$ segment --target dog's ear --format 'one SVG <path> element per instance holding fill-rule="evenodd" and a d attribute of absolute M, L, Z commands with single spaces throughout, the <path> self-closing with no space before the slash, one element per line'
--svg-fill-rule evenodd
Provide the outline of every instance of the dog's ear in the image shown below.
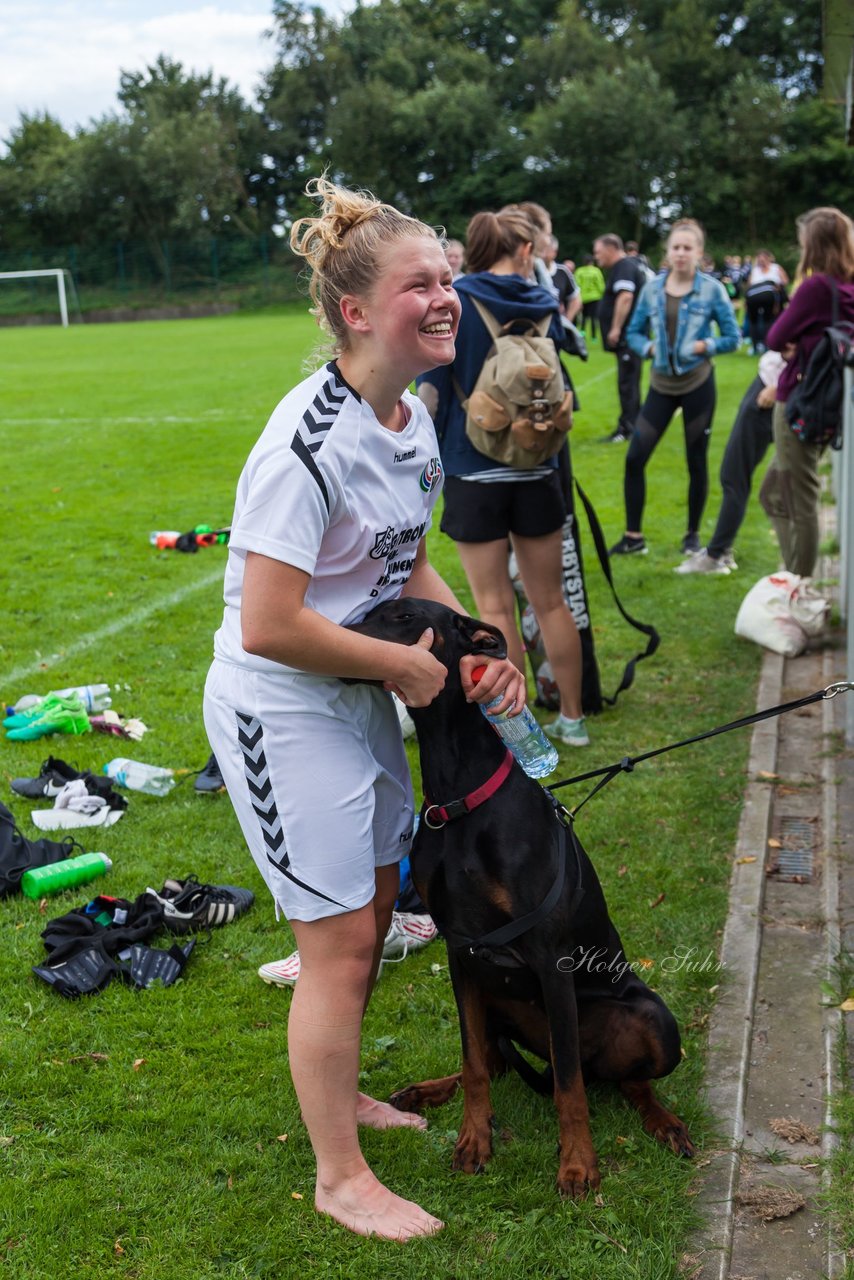
<path fill-rule="evenodd" d="M 463 644 L 463 653 L 501 658 L 507 658 L 507 645 L 503 634 L 497 627 L 474 618 L 455 614 L 454 623 Z"/>

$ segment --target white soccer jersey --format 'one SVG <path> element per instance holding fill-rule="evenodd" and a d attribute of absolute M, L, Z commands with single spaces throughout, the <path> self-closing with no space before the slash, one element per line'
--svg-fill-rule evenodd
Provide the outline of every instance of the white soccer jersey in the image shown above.
<path fill-rule="evenodd" d="M 443 476 L 433 424 L 423 404 L 408 392 L 403 393 L 410 420 L 399 433 L 383 427 L 368 404 L 343 379 L 335 363 L 330 363 L 300 384 L 278 405 L 248 459 L 238 484 L 224 585 L 225 608 L 222 625 L 215 637 L 216 658 L 267 672 L 292 670 L 283 665 L 245 651 L 241 643 L 240 608 L 246 552 L 256 552 L 298 568 L 311 575 L 305 605 L 342 626 L 361 619 L 373 605 L 398 597 L 411 572 L 417 547 L 429 527 Z"/>

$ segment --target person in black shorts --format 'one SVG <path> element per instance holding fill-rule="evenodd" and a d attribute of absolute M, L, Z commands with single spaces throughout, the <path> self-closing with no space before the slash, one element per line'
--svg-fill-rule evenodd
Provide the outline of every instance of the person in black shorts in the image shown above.
<path fill-rule="evenodd" d="M 592 248 L 596 264 L 607 273 L 605 291 L 599 303 L 598 315 L 604 348 L 617 356 L 617 378 L 620 413 L 617 428 L 602 442 L 619 443 L 630 440 L 640 407 L 640 385 L 643 360 L 627 345 L 625 334 L 642 287 L 646 280 L 646 274 L 640 262 L 626 254 L 622 238 L 610 232 L 596 239 Z"/>
<path fill-rule="evenodd" d="M 478 617 L 499 627 L 507 639 L 509 659 L 524 670 L 524 652 L 516 621 L 516 597 L 509 571 L 508 554 L 511 542 L 527 596 L 535 612 L 560 696 L 560 715 L 545 731 L 566 745 L 583 746 L 589 742 L 581 707 L 581 645 L 577 627 L 564 597 L 561 566 L 562 532 L 566 511 L 556 456 L 531 469 L 515 469 L 483 456 L 468 440 L 461 401 L 471 394 L 493 341 L 472 299 L 485 306 L 500 324 L 521 320 L 539 321 L 551 313 L 553 319 L 548 335 L 559 347 L 564 337 L 556 295 L 531 281 L 537 228 L 521 206 L 511 206 L 496 213 L 477 213 L 469 223 L 466 256 L 470 272 L 455 285 L 463 306 L 454 362 L 434 369 L 417 380 L 418 394 L 434 418 L 445 476 L 442 531 L 454 540 L 475 600 Z"/>

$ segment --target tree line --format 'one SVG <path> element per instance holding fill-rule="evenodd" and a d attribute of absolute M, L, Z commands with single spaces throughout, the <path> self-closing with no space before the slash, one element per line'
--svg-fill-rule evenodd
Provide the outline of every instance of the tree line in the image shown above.
<path fill-rule="evenodd" d="M 20 115 L 0 162 L 0 249 L 5 254 L 75 243 L 83 248 L 127 240 L 144 241 L 156 256 L 171 239 L 238 238 L 281 232 L 306 209 L 304 184 L 324 169 L 460 236 L 472 212 L 517 200 L 535 199 L 550 209 L 565 252 L 582 253 L 594 235 L 610 229 L 651 247 L 676 213 L 700 219 L 714 243 L 736 249 L 792 242 L 794 216 L 818 202 L 846 205 L 854 188 L 854 152 L 846 147 L 839 112 L 821 100 L 821 0 L 615 0 L 378 0 L 338 17 L 290 0 L 274 0 L 271 24 L 277 59 L 251 103 L 223 79 L 188 72 L 164 55 L 144 72 L 122 72 L 115 110 L 70 134 L 51 114 Z"/>

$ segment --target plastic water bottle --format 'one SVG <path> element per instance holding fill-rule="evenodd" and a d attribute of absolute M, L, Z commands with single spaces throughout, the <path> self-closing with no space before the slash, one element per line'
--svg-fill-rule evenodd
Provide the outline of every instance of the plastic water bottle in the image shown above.
<path fill-rule="evenodd" d="M 90 685 L 74 687 L 50 691 L 48 695 L 23 695 L 14 705 L 12 709 L 15 714 L 20 714 L 27 710 L 33 710 L 41 706 L 47 696 L 68 698 L 78 696 L 87 713 L 98 713 L 111 707 L 110 685 L 103 683 Z"/>
<path fill-rule="evenodd" d="M 489 713 L 501 700 L 503 695 L 499 695 L 487 704 L 478 704 L 483 714 L 518 762 L 530 777 L 537 779 L 548 776 L 556 767 L 560 758 L 557 749 L 546 737 L 537 721 L 526 705 L 520 714 L 510 717 L 510 708 L 496 717 Z M 472 681 L 478 683 L 486 667 L 478 667 L 472 671 Z"/>
<path fill-rule="evenodd" d="M 104 853 L 96 852 L 83 854 L 49 865 L 29 869 L 21 877 L 22 892 L 31 899 L 53 894 L 74 886 L 87 883 L 104 874 L 112 867 L 112 860 Z"/>
<path fill-rule="evenodd" d="M 177 531 L 156 530 L 149 533 L 149 543 L 159 549 L 174 549 L 177 539 L 182 535 Z"/>
<path fill-rule="evenodd" d="M 112 701 L 110 694 L 110 686 L 104 682 L 96 684 L 69 688 L 51 692 L 58 696 L 69 697 L 76 695 L 80 698 L 87 713 L 97 713 L 110 708 Z"/>
<path fill-rule="evenodd" d="M 171 769 L 153 766 L 124 758 L 117 758 L 104 765 L 103 771 L 119 785 L 129 789 L 152 795 L 162 796 L 168 793 L 175 785 L 174 773 Z"/>
<path fill-rule="evenodd" d="M 44 700 L 42 695 L 29 694 L 21 696 L 14 705 L 10 709 L 11 713 L 16 714 L 21 714 L 26 711 L 31 710 L 41 705 Z"/>

